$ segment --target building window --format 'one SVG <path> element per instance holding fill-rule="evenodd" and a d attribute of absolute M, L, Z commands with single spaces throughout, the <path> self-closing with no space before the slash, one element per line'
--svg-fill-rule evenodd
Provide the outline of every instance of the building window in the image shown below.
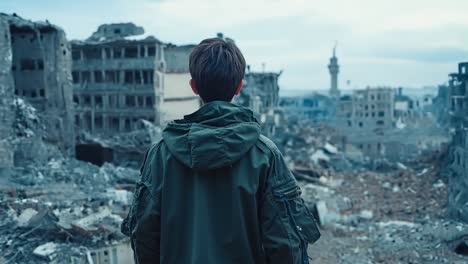
<path fill-rule="evenodd" d="M 151 108 L 153 107 L 154 101 L 152 96 L 147 96 L 145 100 L 146 100 L 146 107 Z"/>
<path fill-rule="evenodd" d="M 79 72 L 75 71 L 72 71 L 72 79 L 74 84 L 76 84 L 80 82 L 79 77 Z"/>
<path fill-rule="evenodd" d="M 79 60 L 81 59 L 81 55 L 79 50 L 75 50 L 77 51 L 72 51 L 72 60 Z"/>
<path fill-rule="evenodd" d="M 135 96 L 133 96 L 127 95 L 125 98 L 125 102 L 126 106 L 131 107 L 135 106 Z"/>
<path fill-rule="evenodd" d="M 141 106 L 139 107 L 143 106 L 144 102 L 144 97 L 142 96 L 138 96 L 137 98 L 138 104 L 138 106 Z"/>
<path fill-rule="evenodd" d="M 100 108 L 100 106 L 101 108 L 103 104 L 103 100 L 101 95 L 96 95 L 94 99 L 95 99 L 95 106 Z"/>
<path fill-rule="evenodd" d="M 119 131 L 120 127 L 120 121 L 118 117 L 112 117 L 110 120 L 110 129 L 112 129 L 114 131 Z"/>
<path fill-rule="evenodd" d="M 126 84 L 130 84 L 134 83 L 133 73 L 135 72 L 131 71 L 128 71 L 128 70 L 124 72 L 124 83 Z"/>
<path fill-rule="evenodd" d="M 37 62 L 37 69 L 39 70 L 43 70 L 44 68 L 44 61 L 42 59 L 38 59 Z"/>
<path fill-rule="evenodd" d="M 136 71 L 134 72 L 135 76 L 135 83 L 140 84 L 142 83 L 142 79 L 141 76 L 142 72 L 140 71 Z"/>
<path fill-rule="evenodd" d="M 119 47 L 117 47 L 113 49 L 113 57 L 116 58 L 121 58 L 122 56 L 122 49 Z"/>
<path fill-rule="evenodd" d="M 111 48 L 104 48 L 105 58 L 110 59 L 111 57 Z"/>
<path fill-rule="evenodd" d="M 363 127 L 363 123 L 361 122 L 359 122 L 359 127 Z"/>
<path fill-rule="evenodd" d="M 90 82 L 91 77 L 91 73 L 88 71 L 83 71 L 81 75 L 82 79 L 81 77 L 81 81 L 82 83 L 86 83 Z"/>
<path fill-rule="evenodd" d="M 41 97 L 45 97 L 45 90 L 44 89 L 40 89 L 39 92 L 39 96 Z"/>
<path fill-rule="evenodd" d="M 385 116 L 385 112 L 384 111 L 380 111 L 378 114 L 379 117 L 384 117 Z"/>
<path fill-rule="evenodd" d="M 35 70 L 35 61 L 31 59 L 22 59 L 20 62 L 20 69 L 23 71 Z"/>
<path fill-rule="evenodd" d="M 156 51 L 156 47 L 152 46 L 150 47 L 148 47 L 148 56 L 153 57 L 155 56 Z"/>
<path fill-rule="evenodd" d="M 138 56 L 138 47 L 136 46 L 134 47 L 129 47 L 125 48 L 125 58 L 137 58 Z"/>
<path fill-rule="evenodd" d="M 84 95 L 83 98 L 84 103 L 83 104 L 87 106 L 90 106 L 91 104 L 91 97 L 88 95 Z"/>
<path fill-rule="evenodd" d="M 83 54 L 86 59 L 102 59 L 102 55 L 101 50 L 100 48 L 86 48 L 88 49 L 83 49 Z"/>
<path fill-rule="evenodd" d="M 384 125 L 384 121 L 383 120 L 379 120 L 375 123 L 378 125 Z"/>
<path fill-rule="evenodd" d="M 116 71 L 111 71 L 107 70 L 109 71 L 105 71 L 105 82 L 110 83 L 116 83 Z"/>
<path fill-rule="evenodd" d="M 94 71 L 94 79 L 96 83 L 101 83 L 103 82 L 103 78 L 102 71 Z"/>
<path fill-rule="evenodd" d="M 79 103 L 79 99 L 77 95 L 73 95 L 73 102 L 78 105 Z"/>
<path fill-rule="evenodd" d="M 126 131 L 130 131 L 131 129 L 131 123 L 130 119 L 126 118 L 124 124 L 124 128 Z"/>
<path fill-rule="evenodd" d="M 95 128 L 98 129 L 103 129 L 103 120 L 102 116 L 97 116 L 95 119 Z"/>

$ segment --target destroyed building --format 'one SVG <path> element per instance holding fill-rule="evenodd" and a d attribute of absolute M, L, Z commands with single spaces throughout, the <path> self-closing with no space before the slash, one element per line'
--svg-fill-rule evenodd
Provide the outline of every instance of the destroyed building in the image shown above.
<path fill-rule="evenodd" d="M 264 113 L 271 109 L 274 109 L 278 107 L 279 99 L 279 89 L 278 80 L 282 72 L 251 72 L 249 66 L 247 66 L 247 71 L 244 78 L 244 85 L 240 94 L 235 99 L 238 104 L 248 107 L 257 113 Z"/>
<path fill-rule="evenodd" d="M 450 123 L 453 133 L 451 147 L 451 161 L 449 181 L 449 213 L 453 216 L 462 220 L 468 223 L 468 178 L 467 174 L 468 162 L 468 90 L 468 62 L 458 64 L 458 72 L 450 74 L 448 90 L 450 115 Z"/>
<path fill-rule="evenodd" d="M 73 99 L 76 109 L 75 123 L 78 129 L 92 134 L 111 135 L 123 132 L 128 132 L 137 128 L 138 120 L 144 119 L 156 124 L 160 124 L 160 106 L 162 102 L 163 76 L 165 65 L 163 55 L 163 44 L 154 37 L 138 38 L 144 31 L 130 22 L 125 24 L 118 24 L 102 25 L 87 41 L 72 41 L 73 72 L 72 70 L 74 92 Z"/>
<path fill-rule="evenodd" d="M 25 99 L 37 110 L 39 115 L 45 117 L 45 131 L 41 136 L 44 141 L 55 145 L 66 155 L 74 155 L 75 140 L 73 124 L 73 114 L 71 76 L 71 64 L 70 47 L 66 38 L 64 31 L 60 28 L 47 22 L 34 22 L 23 19 L 16 15 L 9 15 L 1 13 L 0 18 L 0 26 L 3 33 L 0 39 L 1 65 L 1 82 L 0 93 L 2 97 L 2 122 L 0 130 L 3 140 L 12 134 L 7 131 L 11 128 L 11 117 L 7 108 L 11 106 L 14 96 Z M 10 154 L 4 157 L 11 157 L 11 151 L 19 158 L 27 153 L 27 149 L 35 149 L 39 143 L 35 140 L 24 140 L 13 147 L 4 142 L 0 143 Z"/>
<path fill-rule="evenodd" d="M 308 119 L 314 122 L 321 122 L 328 121 L 331 117 L 334 110 L 331 106 L 332 103 L 330 98 L 326 96 L 316 93 L 311 95 L 299 96 L 280 97 L 279 105 L 287 116 L 303 119 Z"/>

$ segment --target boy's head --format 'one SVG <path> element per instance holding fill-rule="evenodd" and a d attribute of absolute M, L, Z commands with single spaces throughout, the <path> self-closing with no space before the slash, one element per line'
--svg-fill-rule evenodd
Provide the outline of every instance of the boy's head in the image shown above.
<path fill-rule="evenodd" d="M 216 101 L 225 101 L 230 102 L 234 96 L 238 94 L 241 90 L 246 66 L 245 60 L 241 52 L 233 42 L 224 40 L 220 38 L 211 38 L 204 40 L 194 48 L 190 55 L 189 66 L 191 76 L 190 85 L 195 94 L 199 95 L 205 103 Z"/>

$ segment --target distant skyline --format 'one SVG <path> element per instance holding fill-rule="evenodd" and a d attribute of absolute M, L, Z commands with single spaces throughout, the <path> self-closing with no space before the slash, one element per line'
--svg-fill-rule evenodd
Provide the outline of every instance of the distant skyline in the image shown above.
<path fill-rule="evenodd" d="M 283 71 L 280 81 L 280 89 L 303 90 L 321 90 L 329 88 L 330 78 L 327 66 L 334 44 L 338 40 L 337 55 L 340 64 L 339 89 L 362 88 L 369 86 L 416 87 L 433 86 L 447 82 L 448 74 L 457 70 L 458 62 L 468 61 L 468 0 L 379 0 L 327 0 L 323 1 L 305 0 L 241 0 L 233 1 L 201 0 L 91 0 L 70 1 L 49 0 L 0 0 L 0 12 L 17 14 L 26 19 L 48 21 L 61 27 L 66 31 L 68 39 L 84 39 L 90 36 L 101 23 L 131 22 L 144 27 L 146 32 L 165 42 L 177 44 L 195 44 L 207 37 L 214 37 L 218 31 L 235 40 L 253 70 L 261 71 L 263 62 L 267 71 Z"/>

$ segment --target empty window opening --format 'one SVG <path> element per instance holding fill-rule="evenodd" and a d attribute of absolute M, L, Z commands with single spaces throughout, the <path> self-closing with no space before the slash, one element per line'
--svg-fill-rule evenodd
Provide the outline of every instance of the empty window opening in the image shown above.
<path fill-rule="evenodd" d="M 116 76 L 115 71 L 105 71 L 105 82 L 110 83 L 115 83 L 116 81 L 115 74 Z"/>
<path fill-rule="evenodd" d="M 122 49 L 120 48 L 114 48 L 113 51 L 113 57 L 116 58 L 121 58 L 122 56 Z"/>
<path fill-rule="evenodd" d="M 153 107 L 153 101 L 154 101 L 152 96 L 147 96 L 146 99 L 146 107 L 150 108 Z"/>
<path fill-rule="evenodd" d="M 138 56 L 138 47 L 129 47 L 125 48 L 125 58 L 137 58 Z"/>
<path fill-rule="evenodd" d="M 80 81 L 79 76 L 79 72 L 75 71 L 73 71 L 72 74 L 72 79 L 74 84 L 78 84 Z"/>
<path fill-rule="evenodd" d="M 88 48 L 83 50 L 84 57 L 87 59 L 100 59 L 102 58 L 101 51 L 99 48 Z"/>
<path fill-rule="evenodd" d="M 105 58 L 109 58 L 108 59 L 112 57 L 111 54 L 111 48 L 106 48 L 104 49 L 105 57 Z"/>
<path fill-rule="evenodd" d="M 156 47 L 152 46 L 153 47 L 148 47 L 148 56 L 153 57 L 155 56 L 156 51 Z"/>
<path fill-rule="evenodd" d="M 91 97 L 88 95 L 84 95 L 83 97 L 84 105 L 90 106 L 91 104 Z"/>
<path fill-rule="evenodd" d="M 135 72 L 131 71 L 125 71 L 124 74 L 125 74 L 124 79 L 124 83 L 126 84 L 130 84 L 134 83 L 134 78 L 133 73 Z"/>
<path fill-rule="evenodd" d="M 72 51 L 72 60 L 80 60 L 81 58 L 81 54 L 79 50 L 75 50 L 77 51 Z"/>
<path fill-rule="evenodd" d="M 112 149 L 104 147 L 98 144 L 78 144 L 80 145 L 76 145 L 75 151 L 76 157 L 78 160 L 86 161 L 94 164 L 98 166 L 102 165 L 106 162 L 112 162 L 113 160 L 113 153 Z"/>
<path fill-rule="evenodd" d="M 131 129 L 131 123 L 130 119 L 125 119 L 124 126 L 125 131 L 130 131 Z"/>
<path fill-rule="evenodd" d="M 40 97 L 45 97 L 45 89 L 40 89 L 39 92 Z"/>
<path fill-rule="evenodd" d="M 22 71 L 35 70 L 35 61 L 31 59 L 22 59 L 20 62 L 20 66 Z"/>
<path fill-rule="evenodd" d="M 79 99 L 77 95 L 74 95 L 73 98 L 73 102 L 78 105 L 79 103 Z"/>
<path fill-rule="evenodd" d="M 139 96 L 137 97 L 138 101 L 137 99 L 138 103 L 138 106 L 143 106 L 144 104 L 144 97 L 143 96 Z"/>
<path fill-rule="evenodd" d="M 91 72 L 87 71 L 83 71 L 81 75 L 81 81 L 82 83 L 86 83 L 90 82 L 91 76 Z"/>
<path fill-rule="evenodd" d="M 102 71 L 94 71 L 94 78 L 96 83 L 102 83 L 103 81 L 103 76 Z"/>
<path fill-rule="evenodd" d="M 135 71 L 135 83 L 139 84 L 143 83 L 142 82 L 141 73 L 142 75 L 141 71 Z"/>
<path fill-rule="evenodd" d="M 385 112 L 384 111 L 380 111 L 378 114 L 379 117 L 384 117 L 385 116 Z"/>
<path fill-rule="evenodd" d="M 384 121 L 383 120 L 379 120 L 375 123 L 378 125 L 384 125 Z"/>
<path fill-rule="evenodd" d="M 126 106 L 131 107 L 135 106 L 135 96 L 131 96 L 127 95 L 125 98 L 125 102 Z"/>
<path fill-rule="evenodd" d="M 115 97 L 114 95 L 109 95 L 108 97 L 109 105 L 110 107 L 114 107 L 116 106 L 116 102 Z"/>
<path fill-rule="evenodd" d="M 95 97 L 95 106 L 100 108 L 101 106 L 102 108 L 103 102 L 102 96 L 98 95 L 96 96 Z"/>
<path fill-rule="evenodd" d="M 95 128 L 100 130 L 103 129 L 103 120 L 102 116 L 96 116 L 95 119 Z"/>
<path fill-rule="evenodd" d="M 42 59 L 38 59 L 37 62 L 37 69 L 39 70 L 43 70 L 44 68 L 44 61 Z"/>
<path fill-rule="evenodd" d="M 119 131 L 120 126 L 120 122 L 119 118 L 115 117 L 112 117 L 110 120 L 110 129 L 113 131 Z"/>

